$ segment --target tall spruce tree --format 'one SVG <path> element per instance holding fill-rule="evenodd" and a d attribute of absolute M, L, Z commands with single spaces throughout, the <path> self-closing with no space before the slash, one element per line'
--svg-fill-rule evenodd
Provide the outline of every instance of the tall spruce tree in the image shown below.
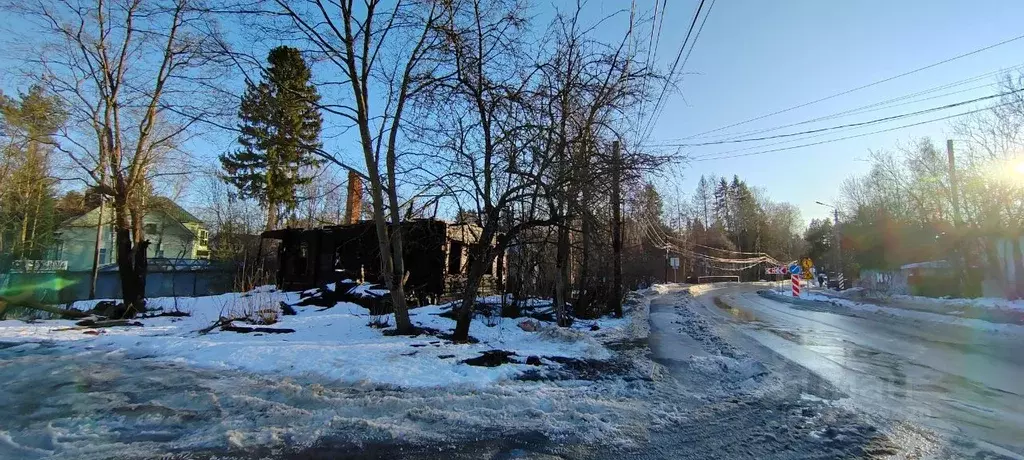
<path fill-rule="evenodd" d="M 257 199 L 267 207 L 267 231 L 276 228 L 281 209 L 289 210 L 295 208 L 295 188 L 308 183 L 312 178 L 300 176 L 300 168 L 317 165 L 312 153 L 321 147 L 320 136 L 322 118 L 317 104 L 321 96 L 310 82 L 311 72 L 297 49 L 285 46 L 272 49 L 268 56 L 269 67 L 262 72 L 262 81 L 257 84 L 249 83 L 241 103 L 239 113 L 241 120 L 238 141 L 243 148 L 220 157 L 225 173 L 224 180 L 238 188 L 242 197 Z"/>

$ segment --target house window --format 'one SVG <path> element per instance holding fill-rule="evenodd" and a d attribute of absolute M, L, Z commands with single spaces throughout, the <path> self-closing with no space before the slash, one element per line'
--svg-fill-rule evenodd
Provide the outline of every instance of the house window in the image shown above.
<path fill-rule="evenodd" d="M 460 274 L 462 270 L 463 243 L 458 241 L 451 241 L 449 248 L 448 259 L 448 274 Z"/>
<path fill-rule="evenodd" d="M 149 223 L 144 225 L 144 233 L 147 235 L 154 235 L 158 234 L 158 228 L 157 224 L 153 223 Z"/>
<path fill-rule="evenodd" d="M 107 263 L 107 249 L 102 247 L 99 251 L 99 264 L 102 265 Z"/>
<path fill-rule="evenodd" d="M 208 234 L 207 230 L 201 229 L 198 231 L 199 241 L 199 245 L 204 247 L 208 245 Z"/>

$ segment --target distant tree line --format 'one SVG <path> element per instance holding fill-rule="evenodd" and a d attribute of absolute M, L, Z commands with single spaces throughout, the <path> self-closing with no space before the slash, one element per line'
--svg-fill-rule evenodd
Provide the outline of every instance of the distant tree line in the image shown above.
<path fill-rule="evenodd" d="M 952 144 L 955 160 L 951 168 L 946 146 L 926 138 L 894 149 L 871 152 L 871 168 L 866 175 L 848 178 L 842 185 L 839 204 L 841 208 L 839 229 L 844 268 L 854 277 L 860 270 L 893 270 L 911 262 L 944 261 L 952 266 L 953 278 L 939 281 L 935 295 L 980 296 L 982 278 L 993 280 L 1010 298 L 1024 294 L 1024 258 L 1020 244 L 1024 222 L 1024 156 L 1021 152 L 1024 121 L 1023 78 L 1019 75 L 1007 75 L 1001 80 L 1005 95 L 988 110 L 961 119 L 950 126 L 955 134 Z M 834 244 L 822 234 L 831 231 L 831 225 L 823 221 L 813 221 L 806 235 L 815 251 L 830 252 Z M 1017 279 L 1007 278 L 1006 263 L 1016 266 Z M 1001 253 L 1008 262 L 1000 263 L 1000 242 L 1010 242 L 1009 250 Z"/>

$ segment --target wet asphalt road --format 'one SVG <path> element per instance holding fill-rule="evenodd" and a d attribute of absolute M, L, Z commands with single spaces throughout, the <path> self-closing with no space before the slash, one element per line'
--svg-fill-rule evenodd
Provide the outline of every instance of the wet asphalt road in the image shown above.
<path fill-rule="evenodd" d="M 932 429 L 943 438 L 940 442 L 953 443 L 969 451 L 976 449 L 1013 458 L 1024 455 L 1024 336 L 1011 333 L 996 333 L 867 313 L 852 313 L 826 304 L 821 311 L 810 311 L 759 296 L 751 285 L 728 285 L 697 296 L 702 315 L 734 328 L 778 354 L 826 379 L 850 397 L 844 402 L 857 409 L 888 420 L 909 422 Z"/>

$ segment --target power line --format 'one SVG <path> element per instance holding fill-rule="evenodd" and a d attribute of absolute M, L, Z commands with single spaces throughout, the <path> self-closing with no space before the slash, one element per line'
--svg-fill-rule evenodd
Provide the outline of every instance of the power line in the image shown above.
<path fill-rule="evenodd" d="M 645 216 L 640 216 L 644 222 L 636 221 L 641 225 L 645 235 L 661 249 L 672 250 L 681 255 L 684 255 L 694 259 L 699 259 L 711 262 L 716 262 L 734 264 L 751 264 L 753 266 L 764 263 L 780 264 L 778 260 L 765 253 L 746 253 L 739 251 L 734 251 L 700 245 L 695 243 L 693 245 L 727 252 L 743 254 L 752 254 L 759 255 L 758 257 L 736 258 L 725 258 L 696 252 L 683 247 L 680 247 L 670 241 L 674 237 L 664 233 Z"/>
<path fill-rule="evenodd" d="M 698 39 L 712 10 L 716 0 L 712 0 L 704 16 L 687 53 L 680 66 L 680 70 L 684 69 L 687 62 L 694 49 Z M 659 102 L 655 107 L 655 113 L 647 127 L 645 134 L 645 138 L 649 135 L 657 119 L 659 119 L 664 109 L 665 105 L 661 103 L 661 98 L 665 93 L 662 94 L 659 98 Z"/>
<path fill-rule="evenodd" d="M 890 121 L 922 115 L 928 113 L 939 111 L 1010 95 L 1024 91 L 1024 89 L 1017 90 L 994 94 L 973 99 L 930 108 L 908 113 L 879 118 L 871 120 L 840 125 L 797 132 L 751 138 L 735 139 L 694 143 L 677 143 L 663 144 L 660 146 L 683 147 L 693 147 L 761 141 L 805 135 L 830 131 L 847 128 L 866 126 Z"/>
<path fill-rule="evenodd" d="M 750 151 L 778 145 L 790 144 L 816 138 L 819 138 L 833 134 L 837 132 L 854 131 L 860 127 L 853 127 L 798 137 L 785 139 L 780 141 L 745 147 L 724 151 L 705 153 L 688 157 L 691 161 L 700 158 Z M 918 102 L 925 100 L 947 96 L 965 91 L 958 91 L 916 101 L 908 102 L 902 105 Z M 983 88 L 989 85 L 979 87 L 971 88 L 971 90 Z M 874 109 L 873 111 L 881 109 Z"/>
<path fill-rule="evenodd" d="M 816 142 L 787 147 L 759 151 L 741 154 L 700 158 L 690 161 L 706 161 L 743 157 L 784 151 L 836 142 L 876 134 L 893 131 L 950 119 L 969 115 L 992 109 L 998 107 L 1004 106 L 1009 104 L 1000 104 L 995 106 L 982 108 L 966 112 L 900 126 L 876 131 Z"/>
<path fill-rule="evenodd" d="M 659 9 L 659 3 L 655 0 L 654 21 L 651 28 L 651 33 L 647 52 L 646 66 L 650 67 L 657 57 L 658 50 L 660 46 L 660 42 L 667 4 L 667 0 L 662 0 L 660 10 Z M 638 125 L 642 122 L 646 115 L 645 108 L 645 99 L 641 99 L 638 105 Z M 645 95 L 649 85 L 650 76 L 645 74 L 643 81 L 643 92 Z M 662 12 L 659 19 L 659 11 Z"/>
<path fill-rule="evenodd" d="M 949 92 L 925 98 L 915 99 L 897 104 L 892 103 L 898 102 L 950 88 L 960 86 L 1000 74 L 1024 68 L 1024 64 L 1019 64 L 1014 66 L 991 71 L 972 77 L 944 84 L 920 91 L 861 106 L 808 120 L 772 127 L 736 133 L 727 133 L 715 135 L 708 137 L 725 137 L 729 140 L 762 133 L 774 131 L 789 127 L 798 126 L 860 113 L 867 113 L 939 98 L 997 85 L 996 83 L 990 83 L 965 89 Z M 664 139 L 665 143 L 687 140 L 687 138 Z"/>
<path fill-rule="evenodd" d="M 689 139 L 720 131 L 734 127 L 739 126 L 818 103 L 858 91 L 910 75 L 926 70 L 957 60 L 986 51 L 993 48 L 1019 40 L 1024 39 L 1024 35 L 1020 35 L 1015 37 L 981 48 L 906 72 L 851 89 L 818 99 L 749 119 L 718 128 L 711 130 L 695 134 L 683 139 Z"/>
<path fill-rule="evenodd" d="M 708 18 L 712 10 L 716 0 L 712 0 L 703 18 L 688 52 L 682 62 L 680 69 L 684 68 L 690 56 L 693 51 L 701 33 Z"/>
<path fill-rule="evenodd" d="M 652 117 L 647 123 L 643 131 L 645 138 L 648 134 L 651 127 L 654 123 L 656 116 L 653 115 L 658 113 L 669 85 L 673 77 L 690 37 L 699 18 L 704 5 L 705 0 L 701 0 L 695 12 L 689 27 L 682 43 L 670 69 L 670 71 L 660 92 L 652 112 Z"/>

